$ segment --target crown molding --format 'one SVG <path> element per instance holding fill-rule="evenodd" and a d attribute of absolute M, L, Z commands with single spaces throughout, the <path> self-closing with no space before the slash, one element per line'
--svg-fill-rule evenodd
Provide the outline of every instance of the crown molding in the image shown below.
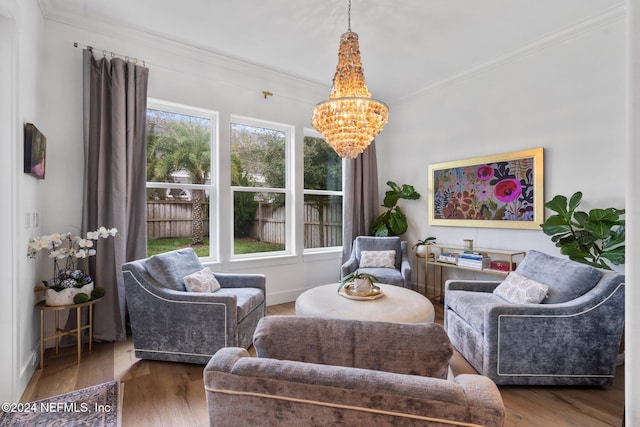
<path fill-rule="evenodd" d="M 626 19 L 626 7 L 624 3 L 619 5 L 606 9 L 575 24 L 558 31 L 549 34 L 520 47 L 506 52 L 498 56 L 487 59 L 472 67 L 443 79 L 433 82 L 426 86 L 396 100 L 393 104 L 401 104 L 410 100 L 415 97 L 443 87 L 453 85 L 492 69 L 526 56 L 534 54 L 549 49 L 618 21 Z"/>
<path fill-rule="evenodd" d="M 204 45 L 194 45 L 183 40 L 167 38 L 166 35 L 158 34 L 143 30 L 137 27 L 123 26 L 116 23 L 102 20 L 97 20 L 59 11 L 50 5 L 49 0 L 38 0 L 45 21 L 53 22 L 80 30 L 128 43 L 135 42 L 139 51 L 139 46 L 146 46 L 154 49 L 158 49 L 175 56 L 177 60 L 197 61 L 262 80 L 266 77 L 284 86 L 292 86 L 292 80 L 301 86 L 312 87 L 312 92 L 318 91 L 323 95 L 328 92 L 330 88 L 326 83 L 311 80 L 301 76 L 224 54 Z M 282 87 L 277 96 L 312 105 L 316 102 L 300 99 L 297 88 L 290 88 L 291 96 L 283 94 Z M 168 69 L 176 70 L 180 67 L 158 63 L 140 54 L 138 61 L 145 61 L 146 65 Z M 208 76 L 212 83 L 231 85 L 229 81 L 215 80 Z M 104 50 L 111 52 L 106 46 L 93 46 L 97 51 Z M 78 40 L 78 47 L 84 47 L 92 44 Z M 258 86 L 249 88 L 243 85 L 242 89 L 256 90 Z M 189 70 L 190 73 L 198 74 L 198 70 Z M 119 57 L 126 53 L 118 53 L 113 52 Z M 127 55 L 133 58 L 137 55 Z"/>

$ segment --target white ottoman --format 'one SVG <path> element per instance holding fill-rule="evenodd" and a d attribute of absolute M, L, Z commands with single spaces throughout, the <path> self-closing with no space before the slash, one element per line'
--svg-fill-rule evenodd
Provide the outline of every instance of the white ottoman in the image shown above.
<path fill-rule="evenodd" d="M 434 321 L 435 314 L 433 304 L 421 294 L 412 290 L 396 286 L 376 283 L 382 290 L 383 296 L 377 299 L 360 301 L 346 298 L 338 294 L 339 283 L 315 287 L 304 292 L 297 298 L 295 305 L 296 315 L 359 320 L 369 320 L 411 323 L 426 323 Z"/>

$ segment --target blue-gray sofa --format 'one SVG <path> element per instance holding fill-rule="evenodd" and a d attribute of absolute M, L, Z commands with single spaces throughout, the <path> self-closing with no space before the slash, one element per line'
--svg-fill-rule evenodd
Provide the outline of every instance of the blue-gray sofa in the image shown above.
<path fill-rule="evenodd" d="M 239 348 L 225 348 L 216 353 L 204 369 L 204 382 L 211 426 L 237 426 L 241 425 L 290 427 L 307 426 L 479 426 L 498 427 L 504 425 L 505 409 L 501 396 L 495 384 L 488 377 L 464 374 L 447 380 L 448 366 L 453 350 L 443 328 L 437 324 L 415 324 L 285 316 L 269 316 L 261 319 L 253 340 L 258 357 L 251 357 L 246 350 Z"/>
<path fill-rule="evenodd" d="M 458 280 L 447 280 L 445 287 L 445 328 L 452 343 L 475 369 L 498 384 L 554 385 L 610 385 L 613 381 L 624 322 L 624 275 L 617 272 L 601 270 L 563 258 L 554 257 L 534 250 L 528 252 L 516 270 L 520 275 L 548 286 L 548 295 L 540 304 L 530 303 L 521 304 L 509 302 L 492 292 L 501 282 Z"/>

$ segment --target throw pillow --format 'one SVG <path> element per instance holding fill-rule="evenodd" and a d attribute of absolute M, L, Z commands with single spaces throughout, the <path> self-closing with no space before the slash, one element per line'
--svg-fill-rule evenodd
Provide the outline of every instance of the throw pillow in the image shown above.
<path fill-rule="evenodd" d="M 187 291 L 192 292 L 204 292 L 211 293 L 217 291 L 221 286 L 210 269 L 205 267 L 204 269 L 191 274 L 184 277 L 184 281 Z"/>
<path fill-rule="evenodd" d="M 395 258 L 396 250 L 387 250 L 385 251 L 362 251 L 359 266 L 361 268 L 395 268 Z"/>
<path fill-rule="evenodd" d="M 185 287 L 183 277 L 200 270 L 204 268 L 192 247 L 175 251 L 154 255 L 146 261 L 146 268 L 149 273 L 161 286 L 178 291 L 185 291 Z"/>
<path fill-rule="evenodd" d="M 547 304 L 553 304 L 566 302 L 574 299 L 584 294 L 596 286 L 603 275 L 602 271 L 587 265 L 576 262 L 566 258 L 560 258 L 530 249 L 516 270 L 520 274 L 542 283 L 546 283 L 550 285 L 548 296 L 542 303 Z"/>
<path fill-rule="evenodd" d="M 527 303 L 532 304 L 538 304 L 543 301 L 547 294 L 549 286 L 523 276 L 515 272 L 511 272 L 503 282 L 494 289 L 493 293 L 509 302 L 519 304 Z"/>

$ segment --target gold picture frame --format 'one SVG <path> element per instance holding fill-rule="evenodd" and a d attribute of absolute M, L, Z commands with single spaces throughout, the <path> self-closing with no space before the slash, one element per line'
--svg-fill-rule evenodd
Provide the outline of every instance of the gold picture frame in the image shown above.
<path fill-rule="evenodd" d="M 544 170 L 543 147 L 527 150 L 497 155 L 433 164 L 428 166 L 429 216 L 429 224 L 436 226 L 451 226 L 526 229 L 539 229 L 544 219 Z"/>

